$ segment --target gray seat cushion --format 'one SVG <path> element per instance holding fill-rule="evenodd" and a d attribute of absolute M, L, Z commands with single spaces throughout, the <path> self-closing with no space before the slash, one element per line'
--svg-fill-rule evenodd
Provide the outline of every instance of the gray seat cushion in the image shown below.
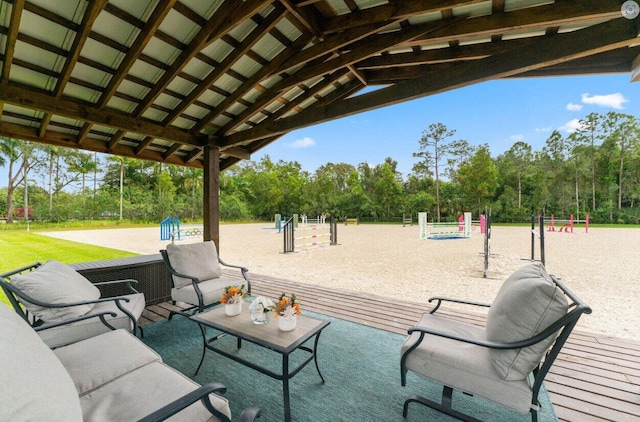
<path fill-rule="evenodd" d="M 44 342 L 51 348 L 59 347 L 111 331 L 111 329 L 103 324 L 97 317 L 38 332 Z M 106 320 L 116 328 L 120 328 L 132 331 L 133 327 L 130 318 L 120 310 L 116 306 L 114 301 L 100 302 L 93 308 L 90 314 L 106 311 L 113 311 L 118 315 L 114 318 L 108 317 Z M 123 302 L 124 307 L 137 319 L 141 316 L 145 306 L 145 299 L 142 293 L 123 296 L 131 300 L 126 303 Z"/>
<path fill-rule="evenodd" d="M 100 299 L 100 290 L 87 279 L 70 267 L 55 260 L 51 260 L 32 271 L 15 275 L 10 279 L 13 285 L 34 299 L 51 304 L 59 304 L 95 300 Z M 30 312 L 43 321 L 50 322 L 61 321 L 84 315 L 92 310 L 95 304 L 89 304 L 69 307 L 57 308 L 42 307 L 25 301 L 25 306 Z"/>
<path fill-rule="evenodd" d="M 0 385 L 0 419 L 8 421 L 82 421 L 82 413 L 76 389 L 68 373 L 54 354 L 41 340 L 34 331 L 21 317 L 4 305 L 0 303 L 0 366 L 2 370 L 2 381 Z"/>
<path fill-rule="evenodd" d="M 239 286 L 243 284 L 242 280 L 226 277 L 221 277 L 214 279 L 208 280 L 198 283 L 198 286 L 203 296 L 203 302 L 204 306 L 219 302 L 222 296 L 225 291 L 225 287 L 232 285 L 235 286 Z M 173 288 L 171 292 L 172 300 L 194 304 L 199 304 L 196 292 L 192 284 L 190 284 L 180 288 Z"/>
<path fill-rule="evenodd" d="M 541 264 L 533 264 L 524 267 L 514 273 L 504 282 L 490 308 L 486 324 L 486 335 L 488 340 L 496 342 L 513 342 L 527 339 L 541 332 L 568 312 L 568 302 L 562 290 L 555 285 L 549 275 Z M 527 348 L 508 350 L 491 349 L 489 353 L 494 367 L 504 380 L 519 380 L 527 378 L 531 372 L 539 363 L 545 353 L 554 341 L 556 336 L 551 336 L 541 342 Z"/>
<path fill-rule="evenodd" d="M 221 277 L 221 269 L 217 253 L 216 247 L 213 241 L 205 241 L 197 243 L 180 245 L 174 244 L 167 245 L 166 249 L 169 261 L 174 269 L 179 273 L 194 277 L 200 280 L 209 280 Z M 174 287 L 179 288 L 192 283 L 192 279 L 173 276 L 174 283 Z"/>
<path fill-rule="evenodd" d="M 179 372 L 159 362 L 153 362 L 120 377 L 92 392 L 84 395 L 80 399 L 84 420 L 88 421 L 115 422 L 137 420 L 188 393 L 200 386 Z M 191 422 L 217 420 L 213 418 L 200 401 L 198 401 L 168 420 L 178 422 L 187 421 Z M 231 413 L 227 399 L 211 394 L 213 406 L 229 417 Z"/>
<path fill-rule="evenodd" d="M 500 377 L 494 368 L 487 348 L 432 335 L 427 335 L 421 344 L 407 356 L 406 365 L 408 370 L 416 373 L 458 390 L 485 398 L 522 413 L 529 412 L 530 408 L 532 389 L 528 379 L 524 379 L 513 381 L 507 381 Z M 485 333 L 483 328 L 466 323 L 431 314 L 425 313 L 416 325 L 465 337 L 480 340 L 485 340 Z M 414 332 L 404 343 L 401 350 L 401 355 L 418 340 L 419 334 Z"/>
<path fill-rule="evenodd" d="M 107 383 L 129 372 L 152 362 L 158 362 L 162 360 L 160 356 L 127 331 L 119 329 L 96 336 L 81 342 L 58 348 L 54 352 L 71 377 L 79 395 L 87 394 Z"/>

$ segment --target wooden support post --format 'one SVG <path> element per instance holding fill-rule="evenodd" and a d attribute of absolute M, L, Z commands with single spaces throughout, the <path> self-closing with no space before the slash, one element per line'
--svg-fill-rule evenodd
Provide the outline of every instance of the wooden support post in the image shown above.
<path fill-rule="evenodd" d="M 219 195 L 220 151 L 219 147 L 209 146 L 204 146 L 204 184 L 203 207 L 203 241 L 213 240 L 220 255 L 219 235 L 220 233 L 219 226 Z"/>

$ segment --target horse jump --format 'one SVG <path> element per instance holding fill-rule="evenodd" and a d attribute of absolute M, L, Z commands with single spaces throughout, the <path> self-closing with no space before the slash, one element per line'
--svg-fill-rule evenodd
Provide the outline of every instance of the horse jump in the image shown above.
<path fill-rule="evenodd" d="M 344 224 L 345 226 L 350 225 L 359 225 L 359 217 L 353 218 L 349 218 L 345 216 L 344 219 Z"/>
<path fill-rule="evenodd" d="M 421 240 L 428 239 L 436 239 L 440 240 L 447 239 L 471 238 L 471 213 L 465 212 L 462 220 L 458 222 L 451 222 L 439 223 L 435 222 L 429 223 L 428 221 L 426 212 L 422 212 L 418 214 L 419 232 L 419 237 Z"/>
<path fill-rule="evenodd" d="M 172 243 L 174 243 L 176 239 L 181 241 L 181 236 L 187 237 L 194 236 L 201 236 L 203 232 L 203 228 L 193 227 L 181 229 L 180 226 L 180 222 L 178 217 L 169 217 L 161 222 L 160 227 L 160 240 L 171 240 Z"/>
<path fill-rule="evenodd" d="M 585 220 L 574 220 L 574 216 L 572 213 L 569 220 L 556 220 L 554 215 L 552 213 L 550 221 L 547 226 L 547 231 L 554 232 L 556 231 L 556 223 L 561 224 L 557 231 L 559 232 L 574 233 L 574 223 L 585 223 L 585 233 L 588 233 L 589 217 L 588 213 L 585 216 Z"/>
<path fill-rule="evenodd" d="M 337 225 L 335 219 L 331 218 L 329 225 L 301 227 L 295 227 L 292 217 L 284 225 L 283 234 L 284 232 L 284 253 L 300 251 L 306 250 L 328 245 L 337 245 Z"/>

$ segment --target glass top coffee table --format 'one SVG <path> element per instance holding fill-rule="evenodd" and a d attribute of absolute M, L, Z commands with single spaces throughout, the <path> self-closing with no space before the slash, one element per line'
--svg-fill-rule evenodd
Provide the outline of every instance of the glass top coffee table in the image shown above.
<path fill-rule="evenodd" d="M 285 422 L 290 422 L 291 416 L 289 393 L 289 380 L 312 360 L 323 383 L 324 379 L 319 369 L 316 354 L 319 338 L 322 331 L 330 322 L 302 315 L 297 316 L 297 327 L 292 331 L 285 332 L 279 330 L 277 322 L 272 321 L 267 324 L 261 325 L 253 324 L 246 302 L 240 315 L 234 316 L 225 316 L 224 306 L 219 306 L 211 310 L 191 316 L 190 318 L 199 323 L 203 337 L 203 353 L 196 375 L 202 365 L 207 349 L 211 350 L 244 365 L 283 382 L 283 391 Z M 247 341 L 281 354 L 282 358 L 282 371 L 278 373 L 260 365 L 260 362 L 249 361 L 235 354 L 230 353 L 216 346 L 214 342 L 226 335 L 236 336 L 239 349 L 243 340 Z M 301 350 L 310 354 L 294 368 L 289 368 L 289 355 L 296 350 Z M 206 327 L 211 327 L 222 333 L 210 338 L 206 336 Z M 315 336 L 312 349 L 304 344 Z"/>

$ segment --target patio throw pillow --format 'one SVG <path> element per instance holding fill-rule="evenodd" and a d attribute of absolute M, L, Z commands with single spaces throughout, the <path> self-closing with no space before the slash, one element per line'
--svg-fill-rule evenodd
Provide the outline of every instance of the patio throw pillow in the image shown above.
<path fill-rule="evenodd" d="M 82 413 L 79 399 L 74 383 L 62 364 L 31 327 L 16 313 L 0 302 L 0 365 L 2 372 L 2 382 L 0 386 L 0 418 L 4 421 L 82 421 Z"/>
<path fill-rule="evenodd" d="M 39 301 L 52 304 L 59 304 L 84 301 L 96 300 L 100 298 L 100 290 L 87 279 L 65 264 L 51 259 L 31 272 L 16 275 L 11 278 L 11 283 L 26 294 Z M 90 304 L 59 308 L 46 308 L 25 301 L 24 306 L 38 318 L 46 322 L 57 322 L 85 315 L 93 309 L 94 304 Z"/>
<path fill-rule="evenodd" d="M 533 264 L 524 267 L 513 274 L 505 280 L 489 310 L 486 326 L 487 340 L 497 342 L 512 342 L 527 339 L 541 332 L 568 312 L 568 302 L 563 292 L 553 282 L 549 275 L 541 264 Z M 490 358 L 494 367 L 501 377 L 506 380 L 524 380 L 541 360 L 544 354 L 552 344 L 556 336 L 551 336 L 546 339 L 527 348 L 508 350 L 489 349 Z"/>
<path fill-rule="evenodd" d="M 213 241 L 205 241 L 197 243 L 180 245 L 172 244 L 167 245 L 167 254 L 172 267 L 179 273 L 195 277 L 202 281 L 213 279 L 221 277 L 221 268 L 218 259 L 216 247 Z M 174 277 L 174 287 L 179 288 L 192 284 L 192 280 L 188 278 L 178 277 Z"/>

